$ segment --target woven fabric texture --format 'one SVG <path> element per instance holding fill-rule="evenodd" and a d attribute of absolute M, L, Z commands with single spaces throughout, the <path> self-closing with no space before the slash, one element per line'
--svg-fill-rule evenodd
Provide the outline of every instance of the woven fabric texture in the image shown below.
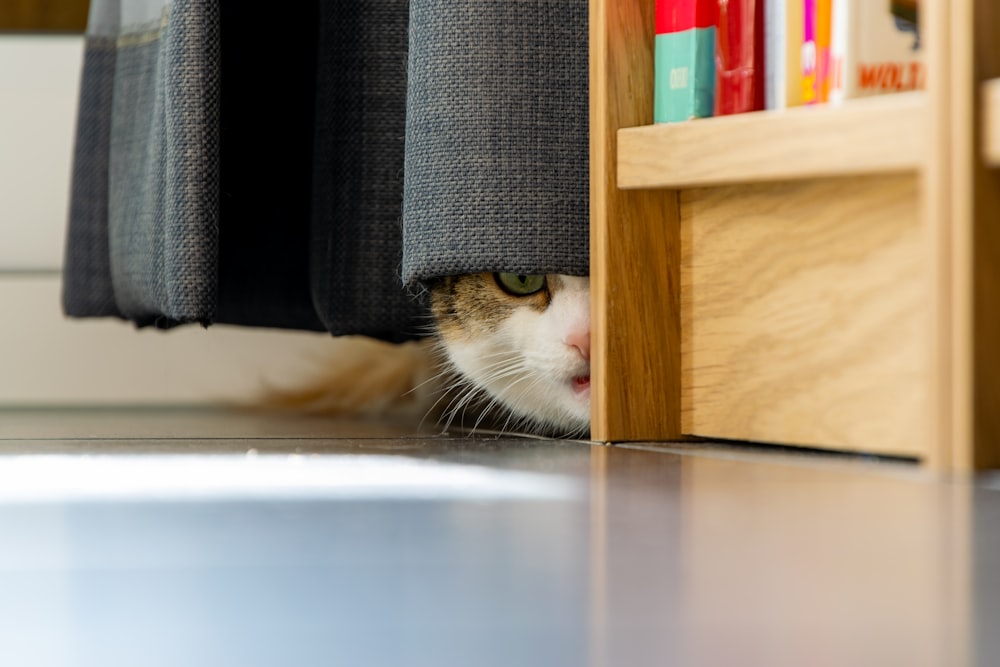
<path fill-rule="evenodd" d="M 421 281 L 446 274 L 493 271 L 588 273 L 586 2 L 547 0 L 478 4 L 408 0 L 304 0 L 279 10 L 265 0 L 93 0 L 84 61 L 64 281 L 64 310 L 73 317 L 115 316 L 158 327 L 193 322 L 324 330 L 397 340 L 420 335 L 426 308 L 414 295 Z"/>
<path fill-rule="evenodd" d="M 437 0 L 411 0 L 409 69 L 404 200 L 404 281 L 412 282 L 438 276 L 483 271 L 583 274 L 589 274 L 587 3 L 580 0 L 511 0 L 488 3 L 444 2 Z"/>
<path fill-rule="evenodd" d="M 88 37 L 84 56 L 71 184 L 69 223 L 64 257 L 63 306 L 66 314 L 75 317 L 124 317 L 115 302 L 111 273 L 108 237 L 108 168 L 110 141 L 111 106 L 116 54 L 115 42 L 111 37 Z"/>
<path fill-rule="evenodd" d="M 141 23 L 124 23 L 120 18 L 129 16 L 121 2 L 96 0 L 91 8 L 91 22 L 96 24 L 87 41 L 83 76 L 64 285 L 64 310 L 73 316 L 120 315 L 141 325 L 212 321 L 215 315 L 219 188 L 218 165 L 219 40 L 218 7 L 212 0 L 178 0 L 172 3 L 147 2 L 142 9 L 155 18 Z M 115 19 L 119 21 L 116 34 L 106 35 Z"/>
<path fill-rule="evenodd" d="M 313 178 L 312 262 L 313 292 L 317 309 L 327 328 L 335 334 L 366 333 L 390 340 L 418 335 L 426 323 L 424 306 L 403 287 L 400 275 L 402 256 L 401 214 L 403 186 L 408 6 L 408 0 L 357 0 L 320 3 L 320 28 Z"/>

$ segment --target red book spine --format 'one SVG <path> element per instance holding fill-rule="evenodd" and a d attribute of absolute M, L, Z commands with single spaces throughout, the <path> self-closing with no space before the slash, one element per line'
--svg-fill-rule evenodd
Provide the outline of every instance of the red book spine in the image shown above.
<path fill-rule="evenodd" d="M 753 110 L 764 110 L 766 106 L 766 92 L 767 64 L 765 58 L 766 46 L 766 21 L 765 8 L 768 0 L 757 0 L 755 8 L 754 25 L 754 57 L 755 61 Z"/>
<path fill-rule="evenodd" d="M 656 7 L 656 34 L 665 34 L 700 28 L 709 28 L 715 25 L 715 13 L 709 3 L 704 0 L 657 0 Z M 710 0 L 714 2 L 718 0 Z"/>
<path fill-rule="evenodd" d="M 717 78 L 716 93 L 716 115 L 725 115 L 763 109 L 763 37 L 762 33 L 763 19 L 763 0 L 718 0 L 716 63 Z"/>

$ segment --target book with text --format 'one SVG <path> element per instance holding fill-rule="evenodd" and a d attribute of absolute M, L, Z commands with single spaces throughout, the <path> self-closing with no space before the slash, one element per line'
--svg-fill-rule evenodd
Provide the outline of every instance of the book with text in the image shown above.
<path fill-rule="evenodd" d="M 921 41 L 919 14 L 920 0 L 836 0 L 834 7 L 833 32 L 834 69 L 841 76 L 834 76 L 831 94 L 832 102 L 844 99 L 925 89 L 926 85 L 926 69 Z"/>
<path fill-rule="evenodd" d="M 671 122 L 711 116 L 715 105 L 716 0 L 656 0 L 655 68 L 654 73 L 654 123 Z"/>

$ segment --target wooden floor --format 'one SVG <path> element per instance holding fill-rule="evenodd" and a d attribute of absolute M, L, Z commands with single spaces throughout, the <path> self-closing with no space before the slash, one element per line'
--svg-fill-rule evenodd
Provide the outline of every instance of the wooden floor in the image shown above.
<path fill-rule="evenodd" d="M 56 665 L 343 664 L 388 665 L 810 665 L 968 665 L 1000 663 L 1000 643 L 993 629 L 1000 603 L 1000 489 L 987 477 L 947 484 L 916 465 L 893 460 L 714 444 L 603 446 L 582 442 L 446 435 L 410 424 L 278 418 L 208 410 L 105 410 L 0 411 L 0 598 L 0 647 L 6 664 Z"/>

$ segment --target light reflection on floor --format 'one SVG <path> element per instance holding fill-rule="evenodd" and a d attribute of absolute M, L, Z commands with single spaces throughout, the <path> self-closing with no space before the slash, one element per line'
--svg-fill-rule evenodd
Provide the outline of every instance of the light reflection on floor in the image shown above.
<path fill-rule="evenodd" d="M 300 499 L 333 500 L 578 500 L 584 495 L 584 487 L 578 481 L 563 476 L 495 469 L 484 466 L 439 462 L 399 456 L 331 454 L 260 454 L 253 448 L 246 454 L 208 454 L 26 455 L 7 457 L 0 466 L 0 502 L 159 501 L 266 500 Z"/>
<path fill-rule="evenodd" d="M 5 665 L 447 665 L 935 665 L 1000 664 L 996 626 L 1000 602 L 1000 494 L 987 484 L 945 483 L 907 464 L 706 448 L 608 447 L 557 441 L 443 438 L 372 424 L 305 422 L 182 411 L 0 412 L 0 664 Z"/>

